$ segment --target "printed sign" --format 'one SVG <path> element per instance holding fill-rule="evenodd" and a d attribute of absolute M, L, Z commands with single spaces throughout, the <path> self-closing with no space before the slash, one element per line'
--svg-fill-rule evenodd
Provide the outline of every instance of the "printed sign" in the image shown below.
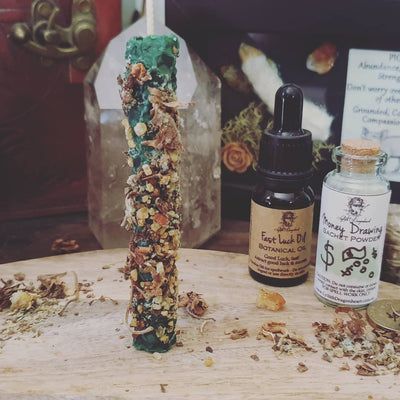
<path fill-rule="evenodd" d="M 388 153 L 390 157 L 384 172 L 388 180 L 400 182 L 400 52 L 356 49 L 350 49 L 349 53 L 347 77 L 342 129 L 342 139 L 355 138 L 371 139 L 380 142 L 382 150 Z"/>

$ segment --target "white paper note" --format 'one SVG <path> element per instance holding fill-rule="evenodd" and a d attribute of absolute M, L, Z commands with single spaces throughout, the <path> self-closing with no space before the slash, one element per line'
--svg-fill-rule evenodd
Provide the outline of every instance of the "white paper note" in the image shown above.
<path fill-rule="evenodd" d="M 355 138 L 373 139 L 381 143 L 381 148 L 389 154 L 390 158 L 384 171 L 387 178 L 391 180 L 400 182 L 400 52 L 390 51 L 355 49 L 350 49 L 349 54 L 342 131 L 342 139 Z"/>

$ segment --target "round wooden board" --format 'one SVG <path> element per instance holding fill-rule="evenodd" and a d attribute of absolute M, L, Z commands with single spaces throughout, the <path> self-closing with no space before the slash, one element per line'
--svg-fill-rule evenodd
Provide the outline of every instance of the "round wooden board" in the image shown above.
<path fill-rule="evenodd" d="M 181 282 L 180 292 L 192 290 L 202 294 L 209 304 L 207 315 L 217 320 L 206 325 L 202 335 L 199 329 L 203 321 L 192 318 L 180 310 L 178 327 L 182 332 L 180 336 L 183 346 L 174 348 L 157 359 L 152 355 L 132 349 L 128 331 L 123 322 L 129 291 L 129 283 L 123 280 L 117 269 L 123 265 L 126 252 L 125 248 L 67 255 L 0 265 L 0 277 L 7 278 L 18 272 L 26 273 L 28 279 L 36 279 L 38 274 L 76 271 L 80 280 L 94 281 L 94 291 L 97 297 L 104 295 L 120 301 L 117 306 L 110 302 L 88 304 L 89 300 L 82 296 L 80 302 L 71 304 L 63 317 L 55 316 L 44 322 L 41 336 L 34 338 L 28 334 L 7 341 L 0 353 L 0 399 L 183 399 L 309 399 L 400 399 L 400 377 L 391 374 L 377 377 L 356 376 L 354 362 L 350 361 L 351 371 L 338 371 L 343 359 L 334 359 L 332 363 L 321 360 L 322 350 L 314 338 L 311 323 L 315 321 L 331 322 L 335 312 L 314 298 L 311 275 L 306 284 L 292 288 L 278 289 L 288 301 L 285 309 L 278 313 L 257 309 L 255 304 L 258 290 L 262 286 L 248 276 L 246 255 L 199 250 L 181 250 L 179 265 Z M 318 349 L 318 353 L 303 353 L 296 355 L 279 355 L 271 349 L 271 341 L 255 339 L 261 325 L 266 320 L 286 321 L 289 328 L 304 336 L 308 342 Z M 399 297 L 400 287 L 382 282 L 379 297 L 386 298 Z M 248 328 L 250 337 L 233 341 L 224 333 L 235 328 Z M 301 374 L 296 370 L 298 362 L 304 362 L 310 370 Z M 211 356 L 215 362 L 213 366 L 205 367 L 204 359 Z M 4 323 L 5 315 L 4 311 L 0 316 L 0 326 Z M 212 354 L 205 350 L 208 345 L 214 350 Z M 258 355 L 259 361 L 253 360 L 250 355 Z"/>

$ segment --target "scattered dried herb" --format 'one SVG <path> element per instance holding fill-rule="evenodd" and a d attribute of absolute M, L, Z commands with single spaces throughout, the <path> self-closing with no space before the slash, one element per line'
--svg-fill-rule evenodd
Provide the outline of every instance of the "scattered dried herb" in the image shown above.
<path fill-rule="evenodd" d="M 248 331 L 246 328 L 243 328 L 239 329 L 233 329 L 232 331 L 226 332 L 225 333 L 225 334 L 230 336 L 230 339 L 235 340 L 241 339 L 245 338 L 249 336 Z"/>
<path fill-rule="evenodd" d="M 358 311 L 345 307 L 336 308 L 336 313 L 340 315 L 330 324 L 322 322 L 313 322 L 314 332 L 316 337 L 330 359 L 337 357 L 339 358 L 346 357 L 360 362 L 356 367 L 358 375 L 373 376 L 392 372 L 396 374 L 400 373 L 400 333 L 373 327 L 368 322 L 364 314 Z M 350 369 L 345 362 L 340 369 L 345 370 Z"/>
<path fill-rule="evenodd" d="M 348 363 L 346 362 L 344 362 L 344 364 L 343 362 L 339 368 L 340 371 L 350 371 L 350 367 Z"/>
<path fill-rule="evenodd" d="M 210 353 L 213 353 L 213 351 L 212 347 L 208 346 L 206 346 L 205 350 Z"/>
<path fill-rule="evenodd" d="M 63 272 L 65 273 L 40 275 L 37 278 L 40 283 L 39 290 L 43 291 L 43 296 L 49 298 L 62 299 L 67 296 L 66 292 L 67 288 L 65 282 L 61 278 L 65 277 L 66 273 L 67 272 Z"/>
<path fill-rule="evenodd" d="M 11 305 L 11 299 L 12 295 L 18 291 L 22 286 L 20 283 L 16 283 L 12 280 L 8 280 L 6 281 L 0 278 L 0 282 L 4 285 L 0 288 L 0 311 L 1 311 L 10 307 Z"/>
<path fill-rule="evenodd" d="M 199 329 L 200 332 L 203 336 L 205 328 L 207 324 L 211 321 L 214 321 L 215 323 L 215 319 L 211 318 L 207 318 L 206 320 L 205 318 L 201 325 Z"/>
<path fill-rule="evenodd" d="M 204 361 L 204 365 L 207 367 L 212 367 L 210 366 L 214 365 L 214 359 L 211 357 L 207 357 Z"/>
<path fill-rule="evenodd" d="M 160 388 L 162 393 L 166 393 L 166 389 L 168 385 L 169 384 L 160 384 Z"/>
<path fill-rule="evenodd" d="M 54 240 L 51 246 L 51 251 L 57 254 L 64 254 L 76 252 L 80 250 L 80 246 L 78 242 L 75 240 L 66 240 L 62 238 L 61 238 Z"/>
<path fill-rule="evenodd" d="M 30 332 L 35 337 L 40 336 L 42 332 L 39 328 L 39 323 L 44 321 L 51 316 L 63 313 L 65 309 L 71 301 L 75 301 L 79 293 L 78 277 L 72 272 L 75 282 L 75 290 L 72 297 L 67 295 L 67 286 L 63 279 L 67 273 L 42 275 L 38 276 L 39 285 L 28 284 L 21 282 L 15 283 L 11 280 L 7 281 L 2 280 L 3 285 L 0 289 L 0 311 L 8 310 L 6 317 L 0 331 L 0 343 L 3 343 L 16 335 Z M 66 301 L 64 304 L 62 300 Z"/>
<path fill-rule="evenodd" d="M 258 356 L 256 354 L 252 354 L 253 355 L 249 355 L 251 356 L 249 357 L 255 361 L 259 361 L 260 360 Z"/>
<path fill-rule="evenodd" d="M 16 273 L 15 272 L 14 277 L 15 280 L 20 282 L 25 280 L 25 274 L 23 273 Z"/>
<path fill-rule="evenodd" d="M 307 371 L 308 371 L 308 367 L 302 362 L 299 362 L 297 367 L 297 371 L 301 373 L 303 373 Z"/>
<path fill-rule="evenodd" d="M 106 302 L 107 300 L 111 301 L 114 305 L 118 305 L 119 303 L 118 301 L 112 298 L 107 296 L 102 295 L 98 298 L 96 298 L 90 301 L 89 304 L 90 306 L 96 302 L 97 301 L 101 302 L 102 303 Z"/>
<path fill-rule="evenodd" d="M 356 365 L 357 373 L 357 375 L 368 376 L 375 376 L 379 375 L 379 373 L 376 367 L 373 366 L 366 363 L 362 363 L 364 364 L 360 364 Z"/>
<path fill-rule="evenodd" d="M 293 332 L 290 332 L 286 327 L 286 323 L 284 322 L 268 321 L 262 325 L 261 329 L 257 337 L 259 339 L 266 338 L 272 341 L 273 343 L 272 349 L 277 352 L 291 354 L 301 349 L 303 349 L 307 351 L 316 352 L 314 348 L 308 345 L 302 337 Z"/>
<path fill-rule="evenodd" d="M 334 360 L 333 359 L 326 351 L 324 354 L 323 352 L 322 358 L 321 356 L 322 360 L 326 361 L 330 363 Z"/>

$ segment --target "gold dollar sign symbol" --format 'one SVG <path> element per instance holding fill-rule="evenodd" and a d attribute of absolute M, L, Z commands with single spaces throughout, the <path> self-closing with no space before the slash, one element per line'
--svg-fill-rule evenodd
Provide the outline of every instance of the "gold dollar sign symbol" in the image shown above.
<path fill-rule="evenodd" d="M 333 250 L 335 248 L 329 242 L 329 240 L 328 239 L 325 245 L 324 244 L 325 256 L 325 260 L 322 255 L 323 254 L 320 255 L 321 259 L 325 266 L 327 272 L 329 266 L 331 266 L 334 262 L 334 258 L 332 252 L 329 250 Z"/>

